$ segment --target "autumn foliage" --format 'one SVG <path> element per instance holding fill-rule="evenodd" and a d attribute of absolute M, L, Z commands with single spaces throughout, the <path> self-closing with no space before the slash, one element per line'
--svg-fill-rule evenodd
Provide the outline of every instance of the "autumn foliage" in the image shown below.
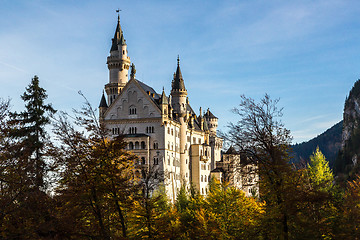
<path fill-rule="evenodd" d="M 360 176 L 345 185 L 338 186 L 326 160 L 319 149 L 314 152 L 309 163 L 299 167 L 290 164 L 289 146 L 291 138 L 288 131 L 277 118 L 281 116 L 281 109 L 276 108 L 277 100 L 272 100 L 267 95 L 258 103 L 244 96 L 238 109 L 234 110 L 242 119 L 236 124 L 231 125 L 230 131 L 225 137 L 240 151 L 246 154 L 258 167 L 260 178 L 260 194 L 256 197 L 246 197 L 242 191 L 214 179 L 210 181 L 209 193 L 205 196 L 191 189 L 181 188 L 174 203 L 167 199 L 162 180 L 164 174 L 156 168 L 140 169 L 141 175 L 135 175 L 137 156 L 126 150 L 123 136 L 108 138 L 108 130 L 98 121 L 96 113 L 87 101 L 81 110 L 70 113 L 56 113 L 51 105 L 43 103 L 47 97 L 36 76 L 22 96 L 27 108 L 21 113 L 11 113 L 9 100 L 0 99 L 0 239 L 261 239 L 360 239 Z M 52 129 L 51 138 L 45 129 L 51 122 Z"/>

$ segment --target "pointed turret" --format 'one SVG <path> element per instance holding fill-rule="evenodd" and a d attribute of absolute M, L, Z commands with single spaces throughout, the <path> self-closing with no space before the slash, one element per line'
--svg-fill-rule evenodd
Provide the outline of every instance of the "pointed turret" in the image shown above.
<path fill-rule="evenodd" d="M 112 44 L 110 52 L 119 50 L 118 47 L 119 43 L 124 46 L 125 42 L 122 29 L 121 30 L 120 20 L 120 16 L 118 16 L 118 20 L 117 25 L 115 32 L 114 37 L 112 40 Z"/>
<path fill-rule="evenodd" d="M 186 91 L 184 82 L 181 71 L 179 61 L 180 63 L 179 57 L 178 55 L 177 62 L 177 69 L 175 73 L 174 74 L 174 78 L 172 82 L 172 91 L 175 90 L 181 90 Z"/>
<path fill-rule="evenodd" d="M 110 54 L 107 59 L 107 63 L 109 71 L 109 83 L 105 87 L 106 92 L 108 97 L 107 101 L 110 106 L 120 93 L 128 81 L 128 72 L 130 65 L 130 57 L 127 56 L 127 47 L 123 32 L 121 28 L 120 21 L 120 17 L 118 14 L 118 18 L 117 25 L 115 31 L 114 37 L 112 40 L 112 44 Z"/>
<path fill-rule="evenodd" d="M 172 88 L 171 93 L 172 99 L 171 104 L 173 108 L 178 115 L 178 116 L 183 117 L 186 115 L 186 109 L 187 101 L 186 103 L 187 94 L 187 90 L 186 90 L 184 82 L 180 68 L 180 62 L 179 57 L 178 55 L 177 62 L 177 69 L 175 73 L 174 72 L 174 77 L 172 83 Z"/>
<path fill-rule="evenodd" d="M 108 108 L 108 105 L 107 105 L 105 97 L 104 92 L 103 92 L 101 100 L 99 106 L 99 108 L 103 107 Z"/>
<path fill-rule="evenodd" d="M 161 97 L 161 104 L 166 104 L 167 105 L 168 104 L 168 100 L 165 93 L 164 88 L 163 89 Z"/>
<path fill-rule="evenodd" d="M 99 106 L 99 117 L 100 119 L 104 117 L 104 114 L 108 108 L 108 107 L 105 97 L 104 92 L 103 92 L 101 100 Z"/>
<path fill-rule="evenodd" d="M 120 16 L 118 16 L 118 22 L 115 31 L 114 38 L 112 39 L 112 43 L 111 47 L 110 52 L 120 50 L 119 45 L 126 45 L 126 40 L 125 40 L 123 31 L 121 29 L 120 20 Z"/>
<path fill-rule="evenodd" d="M 168 120 L 169 110 L 168 100 L 165 93 L 164 88 L 163 89 L 160 101 L 162 114 L 161 113 L 162 119 L 162 123 L 164 124 Z"/>

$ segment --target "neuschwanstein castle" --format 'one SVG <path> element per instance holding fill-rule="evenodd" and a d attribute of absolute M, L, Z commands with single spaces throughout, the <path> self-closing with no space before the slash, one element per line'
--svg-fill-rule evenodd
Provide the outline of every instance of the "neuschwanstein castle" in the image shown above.
<path fill-rule="evenodd" d="M 204 112 L 200 109 L 198 115 L 191 107 L 180 67 L 180 62 L 178 57 L 176 70 L 173 77 L 171 91 L 168 97 L 163 89 L 161 94 L 156 92 L 153 88 L 135 78 L 136 70 L 128 55 L 127 46 L 120 23 L 119 17 L 107 62 L 109 73 L 109 82 L 105 86 L 106 98 L 103 93 L 99 108 L 100 118 L 111 131 L 112 136 L 123 134 L 128 145 L 128 149 L 138 155 L 140 160 L 137 164 L 143 167 L 155 167 L 164 173 L 164 184 L 167 194 L 173 201 L 182 184 L 188 187 L 191 182 L 200 194 L 206 195 L 208 191 L 208 183 L 211 177 L 212 170 L 215 177 L 222 178 L 217 166 L 223 161 L 221 152 L 223 141 L 217 134 L 218 118 L 208 109 Z M 130 77 L 128 75 L 131 66 Z"/>

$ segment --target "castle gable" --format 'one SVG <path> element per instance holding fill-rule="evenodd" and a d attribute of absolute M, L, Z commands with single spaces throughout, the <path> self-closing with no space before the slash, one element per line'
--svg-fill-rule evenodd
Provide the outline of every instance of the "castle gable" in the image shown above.
<path fill-rule="evenodd" d="M 105 120 L 124 119 L 149 118 L 156 118 L 161 117 L 161 111 L 158 104 L 160 97 L 152 88 L 141 82 L 135 79 L 131 79 L 126 85 L 113 103 L 109 107 L 105 114 Z"/>

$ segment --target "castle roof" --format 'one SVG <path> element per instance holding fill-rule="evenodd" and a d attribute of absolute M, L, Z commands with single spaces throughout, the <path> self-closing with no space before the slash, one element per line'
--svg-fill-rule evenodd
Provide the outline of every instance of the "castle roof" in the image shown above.
<path fill-rule="evenodd" d="M 161 104 L 168 104 L 168 100 L 165 94 L 164 87 L 162 92 L 161 99 Z"/>
<path fill-rule="evenodd" d="M 118 15 L 118 19 L 117 26 L 115 31 L 114 38 L 112 40 L 112 44 L 110 52 L 118 50 L 118 44 L 121 43 L 123 45 L 127 44 L 125 42 L 125 41 L 121 27 L 120 22 L 120 18 Z"/>
<path fill-rule="evenodd" d="M 215 116 L 214 115 L 209 109 L 208 107 L 207 111 L 204 116 L 206 118 L 214 118 L 219 119 Z"/>
<path fill-rule="evenodd" d="M 177 69 L 175 74 L 174 72 L 174 78 L 172 82 L 172 91 L 175 90 L 182 90 L 186 91 L 184 82 L 181 71 L 179 63 L 179 58 L 178 56 L 177 63 Z"/>
<path fill-rule="evenodd" d="M 158 100 L 160 99 L 160 95 L 157 93 L 156 92 L 153 88 L 142 82 L 136 79 L 136 80 L 146 93 L 147 93 L 153 98 L 151 99 Z"/>
<path fill-rule="evenodd" d="M 227 154 L 237 154 L 237 153 L 234 147 L 232 146 L 228 147 L 230 148 L 224 153 Z"/>
<path fill-rule="evenodd" d="M 108 106 L 106 102 L 105 95 L 104 97 L 104 92 L 103 92 L 101 100 L 99 105 L 99 109 L 101 107 L 106 107 L 107 109 Z"/>

